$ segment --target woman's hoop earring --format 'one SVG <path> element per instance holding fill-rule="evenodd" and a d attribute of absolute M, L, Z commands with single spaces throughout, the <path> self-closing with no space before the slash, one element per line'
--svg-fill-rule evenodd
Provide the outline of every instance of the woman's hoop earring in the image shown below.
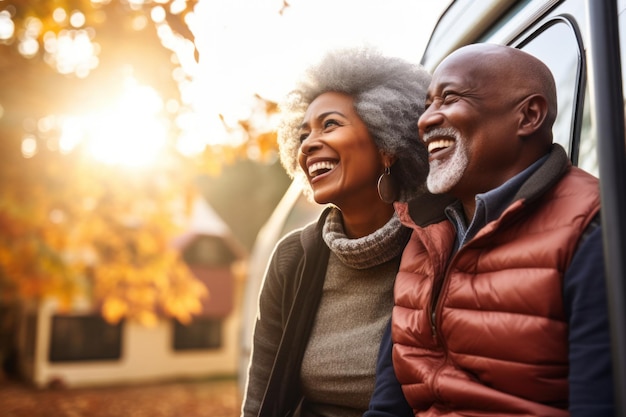
<path fill-rule="evenodd" d="M 381 175 L 378 180 L 377 186 L 378 192 L 380 198 L 384 203 L 391 204 L 398 199 L 399 191 L 398 185 L 390 175 L 390 167 L 386 166 L 384 171 Z"/>

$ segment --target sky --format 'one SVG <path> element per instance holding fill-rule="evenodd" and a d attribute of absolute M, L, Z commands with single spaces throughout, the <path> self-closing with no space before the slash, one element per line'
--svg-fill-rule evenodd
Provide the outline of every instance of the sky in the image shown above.
<path fill-rule="evenodd" d="M 151 17 L 158 26 L 159 35 L 166 46 L 175 51 L 181 67 L 172 74 L 179 84 L 183 103 L 165 103 L 152 87 L 144 85 L 130 74 L 123 78 L 123 94 L 105 99 L 108 92 L 103 90 L 103 102 L 114 103 L 110 109 L 46 119 L 46 124 L 57 123 L 61 131 L 60 147 L 63 152 L 69 152 L 85 140 L 92 155 L 103 162 L 133 166 L 151 165 L 165 146 L 167 126 L 159 119 L 163 108 L 177 113 L 176 122 L 181 132 L 175 145 L 181 153 L 191 156 L 203 152 L 207 145 L 225 144 L 238 145 L 246 143 L 247 135 L 239 122 L 246 121 L 259 131 L 268 132 L 275 128 L 276 118 L 267 118 L 263 103 L 254 96 L 279 103 L 308 64 L 316 63 L 325 51 L 341 47 L 367 45 L 373 46 L 388 54 L 419 62 L 433 27 L 450 0 L 199 0 L 186 22 L 194 35 L 200 62 L 194 59 L 194 43 L 176 35 L 163 22 L 165 14 L 161 6 L 152 7 Z M 62 23 L 68 18 L 73 29 L 46 39 L 46 51 L 53 51 L 46 56 L 59 72 L 85 77 L 98 64 L 96 48 L 84 28 L 85 16 L 76 10 L 69 15 L 60 6 L 54 10 L 53 19 Z M 0 40 L 13 37 L 14 25 L 8 13 L 2 12 L 0 16 Z M 38 152 L 37 139 L 28 134 L 22 141 L 22 154 L 29 159 Z M 39 43 L 33 38 L 39 31 L 20 40 L 21 54 L 37 53 Z M 176 0 L 171 6 L 184 4 L 186 0 Z M 128 122 L 110 124 L 111 119 Z"/>
<path fill-rule="evenodd" d="M 190 25 L 195 37 L 201 60 L 193 73 L 192 100 L 204 123 L 214 119 L 218 112 L 228 121 L 245 118 L 250 109 L 254 94 L 273 101 L 279 101 L 288 91 L 305 66 L 315 61 L 328 49 L 357 45 L 372 45 L 387 53 L 418 62 L 434 24 L 449 2 L 438 0 L 289 0 L 286 8 L 283 0 L 202 0 L 196 6 L 193 20 Z"/>

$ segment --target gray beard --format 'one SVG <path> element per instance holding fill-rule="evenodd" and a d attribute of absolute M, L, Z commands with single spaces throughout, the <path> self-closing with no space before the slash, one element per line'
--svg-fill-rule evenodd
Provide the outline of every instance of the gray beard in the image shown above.
<path fill-rule="evenodd" d="M 466 170 L 468 162 L 468 152 L 464 141 L 457 133 L 456 138 L 455 150 L 452 155 L 445 160 L 436 159 L 430 163 L 430 170 L 427 179 L 427 187 L 430 192 L 434 194 L 440 194 L 449 192 L 460 180 Z"/>

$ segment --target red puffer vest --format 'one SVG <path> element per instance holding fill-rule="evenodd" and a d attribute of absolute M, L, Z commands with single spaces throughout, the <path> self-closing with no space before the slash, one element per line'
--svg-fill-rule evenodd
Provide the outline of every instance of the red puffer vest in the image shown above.
<path fill-rule="evenodd" d="M 534 416 L 559 417 L 568 415 L 568 326 L 563 307 L 562 280 L 582 233 L 599 209 L 600 203 L 597 179 L 576 168 L 571 168 L 554 186 L 531 203 L 524 199 L 516 200 L 497 220 L 490 223 L 452 257 L 446 271 L 455 236 L 454 228 L 447 220 L 421 229 L 413 225 L 414 232 L 405 250 L 395 286 L 395 305 L 393 313 L 394 368 L 406 397 L 418 416 Z M 435 286 L 440 288 L 436 309 L 432 315 L 433 277 Z M 412 223 L 406 210 L 398 210 L 403 223 Z"/>

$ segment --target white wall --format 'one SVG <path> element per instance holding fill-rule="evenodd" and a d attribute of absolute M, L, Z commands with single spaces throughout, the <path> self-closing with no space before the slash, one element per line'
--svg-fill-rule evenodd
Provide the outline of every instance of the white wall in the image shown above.
<path fill-rule="evenodd" d="M 49 343 L 51 334 L 51 318 L 56 312 L 55 302 L 46 302 L 34 309 L 26 310 L 25 314 L 36 312 L 38 316 L 33 358 L 23 357 L 20 364 L 23 375 L 38 387 L 45 387 L 53 381 L 59 381 L 66 386 L 71 387 L 143 382 L 169 379 L 217 376 L 234 376 L 237 370 L 238 360 L 237 353 L 240 319 L 239 309 L 235 308 L 222 324 L 222 345 L 220 349 L 190 351 L 174 351 L 172 347 L 173 324 L 170 320 L 160 321 L 156 327 L 145 327 L 136 323 L 126 322 L 122 327 L 122 351 L 120 360 L 102 361 L 89 361 L 54 363 L 49 362 Z M 20 331 L 20 351 L 25 353 L 25 325 L 24 319 Z"/>

